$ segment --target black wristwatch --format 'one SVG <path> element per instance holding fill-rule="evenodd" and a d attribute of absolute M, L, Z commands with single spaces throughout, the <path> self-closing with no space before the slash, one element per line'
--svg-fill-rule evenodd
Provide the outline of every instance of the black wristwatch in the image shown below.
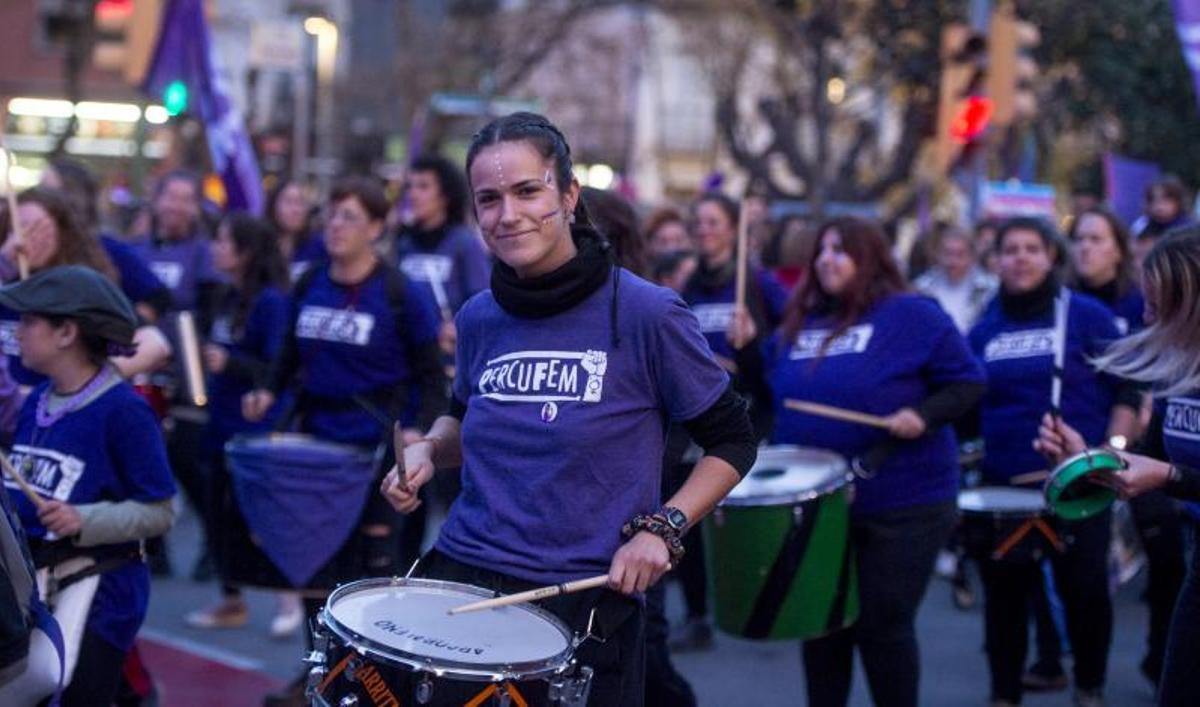
<path fill-rule="evenodd" d="M 677 508 L 669 506 L 664 506 L 659 512 L 666 520 L 669 525 L 677 532 L 682 535 L 688 526 L 688 518 L 682 511 Z"/>

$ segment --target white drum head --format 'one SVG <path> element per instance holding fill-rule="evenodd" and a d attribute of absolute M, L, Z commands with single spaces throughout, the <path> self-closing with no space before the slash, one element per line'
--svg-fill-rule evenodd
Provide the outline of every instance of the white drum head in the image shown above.
<path fill-rule="evenodd" d="M 844 458 L 837 454 L 826 450 L 786 445 L 761 448 L 755 464 L 750 471 L 725 499 L 722 505 L 737 506 L 790 505 L 834 491 L 847 483 L 848 466 Z"/>
<path fill-rule="evenodd" d="M 460 584 L 423 580 L 365 580 L 342 587 L 330 597 L 325 610 L 326 621 L 337 633 L 350 633 L 350 640 L 369 643 L 374 652 L 409 663 L 437 666 L 466 666 L 484 671 L 509 672 L 524 667 L 529 669 L 556 668 L 567 662 L 571 651 L 571 637 L 567 628 L 550 614 L 530 605 L 517 605 L 450 616 L 449 609 L 493 596 L 490 592 Z"/>
<path fill-rule="evenodd" d="M 958 508 L 964 512 L 1036 515 L 1045 510 L 1045 500 L 1040 490 L 1002 487 L 982 487 L 960 491 L 958 498 Z"/>

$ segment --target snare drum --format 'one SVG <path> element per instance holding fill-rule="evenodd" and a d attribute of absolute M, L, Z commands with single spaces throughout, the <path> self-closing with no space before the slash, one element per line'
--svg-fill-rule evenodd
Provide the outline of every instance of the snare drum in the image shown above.
<path fill-rule="evenodd" d="M 844 458 L 829 451 L 790 446 L 761 448 L 755 465 L 704 525 L 715 594 L 715 616 L 718 627 L 731 634 L 758 639 L 801 639 L 817 637 L 852 624 L 858 617 L 857 575 L 849 536 L 850 474 Z"/>
<path fill-rule="evenodd" d="M 958 498 L 958 506 L 962 519 L 963 542 L 968 554 L 978 559 L 1001 560 L 1013 562 L 1034 562 L 1059 548 L 1059 539 L 1050 521 L 1041 492 L 1033 489 L 1002 487 L 982 487 L 960 491 Z"/>
<path fill-rule="evenodd" d="M 567 626 L 547 611 L 526 603 L 450 616 L 449 609 L 495 595 L 483 589 L 458 583 L 422 579 L 384 578 L 356 581 L 333 591 L 318 618 L 306 693 L 315 705 L 376 705 L 380 707 L 408 705 L 542 705 L 562 707 L 583 707 L 588 700 L 592 669 L 577 666 L 573 659 L 576 643 Z"/>

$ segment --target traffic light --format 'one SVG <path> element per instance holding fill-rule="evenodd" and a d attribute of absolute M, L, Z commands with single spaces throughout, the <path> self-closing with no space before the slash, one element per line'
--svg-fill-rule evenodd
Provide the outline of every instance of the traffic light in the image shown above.
<path fill-rule="evenodd" d="M 1037 65 L 1032 53 L 1040 42 L 1040 34 L 1036 26 L 1026 21 L 1018 19 L 1011 3 L 1004 3 L 993 13 L 989 33 L 989 57 L 988 94 L 992 97 L 995 105 L 994 123 L 1004 127 L 1031 119 L 1036 112 L 1037 106 L 1034 84 L 1037 74 Z"/>
<path fill-rule="evenodd" d="M 139 85 L 143 79 L 152 57 L 158 36 L 163 0 L 99 0 L 94 6 L 92 18 L 95 36 L 92 52 L 93 64 L 100 69 L 120 72 L 130 84 Z"/>
<path fill-rule="evenodd" d="M 994 113 L 994 104 L 987 94 L 987 38 L 972 31 L 966 25 L 955 23 L 945 27 L 942 32 L 941 67 L 938 120 L 936 138 L 938 166 L 943 173 L 956 162 L 964 150 L 969 149 L 986 132 Z"/>
<path fill-rule="evenodd" d="M 189 90 L 186 84 L 180 80 L 175 80 L 167 84 L 163 92 L 162 100 L 163 106 L 169 116 L 175 117 L 181 114 L 187 110 L 189 99 Z"/>

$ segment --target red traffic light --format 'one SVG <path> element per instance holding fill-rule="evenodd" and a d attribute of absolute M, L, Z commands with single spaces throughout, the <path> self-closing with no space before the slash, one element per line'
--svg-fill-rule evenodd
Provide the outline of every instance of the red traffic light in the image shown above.
<path fill-rule="evenodd" d="M 966 98 L 958 108 L 950 125 L 950 134 L 955 141 L 962 144 L 972 141 L 981 135 L 987 127 L 992 117 L 994 110 L 994 105 L 992 99 L 986 97 L 973 95 Z"/>

